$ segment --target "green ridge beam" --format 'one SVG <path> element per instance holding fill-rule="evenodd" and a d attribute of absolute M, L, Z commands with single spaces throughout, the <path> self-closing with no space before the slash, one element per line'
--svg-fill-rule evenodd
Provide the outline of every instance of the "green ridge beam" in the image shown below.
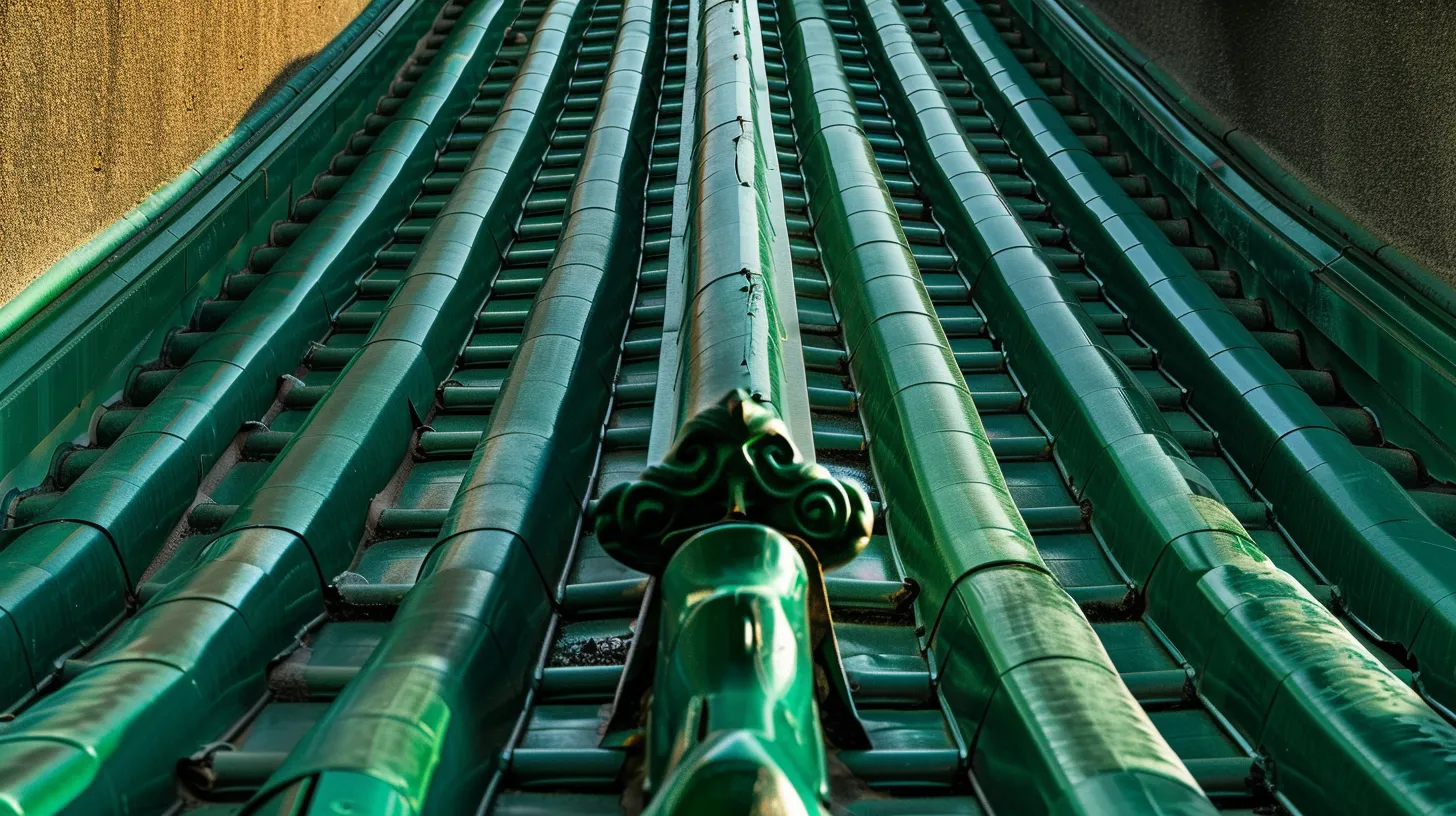
<path fill-rule="evenodd" d="M 677 382 L 677 427 L 740 388 L 790 422 L 793 417 L 784 407 L 807 401 L 786 377 L 784 314 L 793 304 L 783 302 L 775 243 L 781 241 L 782 199 L 770 200 L 768 155 L 775 149 L 766 121 L 766 88 L 761 68 L 754 67 L 762 50 L 754 13 L 743 0 L 725 0 L 717 4 L 700 4 L 698 94 L 689 203 L 683 315 L 679 337 L 681 359 Z"/>
<path fill-rule="evenodd" d="M 842 482 L 800 456 L 779 413 L 787 406 L 808 404 L 802 381 L 786 377 L 781 297 L 783 269 L 774 247 L 783 225 L 782 201 L 772 199 L 766 173 L 777 171 L 766 159 L 775 146 L 766 112 L 766 84 L 755 4 L 739 0 L 704 0 L 699 6 L 697 92 L 684 302 L 677 404 L 679 430 L 672 450 L 637 481 L 616 485 L 598 503 L 597 536 L 604 549 L 621 563 L 659 577 L 659 599 L 646 614 L 660 617 L 653 696 L 647 721 L 645 790 L 650 814 L 737 812 L 820 813 L 827 804 L 829 790 L 815 679 L 815 646 L 832 640 L 821 569 L 849 560 L 866 544 L 872 524 L 868 500 L 856 485 Z"/>

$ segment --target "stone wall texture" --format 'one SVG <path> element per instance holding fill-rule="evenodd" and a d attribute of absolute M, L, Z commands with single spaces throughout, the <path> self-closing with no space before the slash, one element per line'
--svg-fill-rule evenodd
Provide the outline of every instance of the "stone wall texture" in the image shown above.
<path fill-rule="evenodd" d="M 1456 67 L 1456 2 L 1437 0 L 1081 0 L 1185 87 L 1202 106 L 1249 136 L 1314 191 L 1371 232 L 1456 284 Z"/>
<path fill-rule="evenodd" d="M 175 177 L 327 44 L 369 1 L 363 0 L 0 0 L 0 303 L 8 300 L 58 259 L 128 211 L 158 186 Z"/>

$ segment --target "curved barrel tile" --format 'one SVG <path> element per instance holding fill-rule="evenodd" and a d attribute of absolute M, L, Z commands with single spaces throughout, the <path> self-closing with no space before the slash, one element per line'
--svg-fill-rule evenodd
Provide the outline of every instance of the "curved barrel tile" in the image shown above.
<path fill-rule="evenodd" d="M 342 304 L 359 268 L 367 266 L 383 232 L 407 211 L 410 195 L 434 159 L 436 145 L 467 107 L 495 54 L 515 4 L 494 0 L 470 6 L 398 113 L 317 218 L 284 253 L 232 315 L 194 352 L 182 369 L 44 515 L 12 534 L 0 562 L 0 654 L 11 657 L 0 668 L 0 705 L 26 695 L 52 672 L 52 664 L 65 653 L 90 642 L 127 611 L 128 596 L 181 513 L 192 503 L 200 480 L 245 421 L 260 417 L 275 397 L 277 377 L 294 369 L 313 339 L 322 335 L 331 322 L 331 304 Z"/>
<path fill-rule="evenodd" d="M 577 21 L 577 0 L 557 0 L 549 11 L 516 86 L 524 92 L 507 99 L 495 126 L 479 148 L 446 210 L 461 217 L 434 226 L 375 330 L 270 468 L 261 483 L 187 573 L 172 582 L 111 638 L 77 678 L 24 714 L 1 737 L 0 786 L 24 804 L 31 795 L 53 795 L 44 782 L 68 757 L 52 758 L 56 739 L 79 740 L 91 767 L 70 773 L 79 795 L 92 796 L 112 779 L 131 790 L 125 801 L 136 802 L 170 793 L 169 768 L 186 743 L 155 744 L 149 751 L 125 751 L 131 732 L 160 716 L 188 721 L 193 728 L 169 731 L 174 742 L 194 733 L 217 733 L 243 713 L 260 690 L 262 664 L 320 609 L 322 586 L 350 564 L 369 501 L 391 477 L 436 389 L 470 332 L 491 275 L 472 274 L 472 266 L 499 263 L 500 253 L 489 228 L 519 207 L 519 189 L 535 172 L 545 143 L 535 118 L 553 119 L 562 95 L 563 50 Z M 91 812 L 121 812 L 126 806 L 116 797 Z M 50 801 L 33 812 L 49 812 L 69 803 Z"/>
<path fill-rule="evenodd" d="M 348 688 L 252 801 L 249 812 L 272 813 L 310 790 L 313 812 L 329 813 L 335 801 L 351 801 L 360 813 L 420 813 L 425 806 L 456 813 L 473 807 L 497 766 L 469 758 L 499 757 L 528 688 L 556 585 L 577 525 L 628 309 L 640 230 L 640 199 L 647 157 L 637 135 L 652 121 L 651 95 L 662 56 L 655 29 L 661 24 L 651 0 L 632 0 L 624 5 L 613 57 L 558 246 L 492 418 L 415 588 L 406 596 L 383 643 Z"/>
<path fill-rule="evenodd" d="M 1178 188 L 1182 196 L 1299 315 L 1353 361 L 1391 402 L 1381 406 L 1382 426 L 1423 424 L 1412 436 L 1450 439 L 1456 431 L 1456 414 L 1447 409 L 1456 397 L 1456 334 L 1452 333 L 1453 295 L 1451 287 L 1320 199 L 1241 131 L 1222 126 L 1159 68 L 1081 4 L 1066 4 L 1053 0 L 1011 0 L 1010 4 L 1090 95 L 1096 97 L 1129 138 Z M 1236 156 L 1253 169 L 1235 168 L 1228 157 Z M 1364 402 L 1375 391 L 1363 390 L 1356 398 Z M 1425 455 L 1436 445 L 1423 445 Z M 1439 455 L 1449 463 L 1449 451 Z"/>
<path fill-rule="evenodd" d="M 999 90 L 989 109 L 1055 198 L 1062 202 L 1076 232 L 1109 263 L 1105 283 L 1116 297 L 1137 310 L 1137 324 L 1163 348 L 1167 367 L 1190 386 L 1193 404 L 1222 433 L 1221 440 L 1264 495 L 1275 503 L 1281 521 L 1316 567 L 1338 586 L 1348 611 L 1380 635 L 1403 646 L 1419 663 L 1422 685 L 1443 705 L 1456 705 L 1456 562 L 1456 540 L 1432 522 L 1386 470 L 1367 459 L 1236 318 L 1139 207 L 1086 150 L 1024 68 L 1018 64 L 980 9 L 960 0 L 933 3 L 961 61 Z"/>
<path fill-rule="evenodd" d="M 1114 143 L 1007 7 L 1042 10 L 1057 0 L 905 2 L 855 0 L 434 0 L 441 15 L 310 192 L 194 315 L 91 424 L 89 444 L 60 446 L 42 485 L 7 498 L 0 564 L 0 706 L 0 814 L 108 814 L 223 810 L 293 816 L 642 812 L 961 813 L 1443 812 L 1456 802 L 1456 733 L 1338 619 L 1345 611 L 1411 650 L 1417 688 L 1443 700 L 1456 684 L 1446 528 L 1456 530 L 1456 503 L 1409 452 L 1384 448 L 1373 414 L 1365 428 L 1329 373 L 1300 370 L 1301 337 L 1257 330 L 1288 304 L 1250 302 L 1180 212 Z M 298 177 L 346 138 L 297 119 Z M 1328 600 L 1289 542 L 1288 527 L 1339 586 Z M 1130 331 L 1109 290 L 1164 344 L 1161 354 Z M 1207 429 L 1165 370 L 1178 372 L 1225 438 Z M 1381 460 L 1412 494 L 1360 459 Z"/>
<path fill-rule="evenodd" d="M 1154 798 L 1178 813 L 1210 810 L 1192 779 L 1120 680 L 1099 640 L 1075 604 L 1050 574 L 1011 498 L 974 405 L 925 289 L 862 128 L 827 17 L 816 0 L 795 0 L 787 53 L 811 199 L 834 299 L 844 324 L 851 369 L 861 395 L 873 462 L 885 493 L 889 525 L 909 572 L 922 585 L 923 618 L 933 622 L 930 644 L 939 662 L 939 685 L 975 755 L 985 758 L 977 771 L 1003 779 L 986 790 L 993 804 L 1020 812 L 1095 811 L 1142 812 Z M 899 77 L 922 93 L 939 93 L 933 77 L 924 71 Z M 908 39 L 887 50 L 887 56 L 915 54 Z"/>
<path fill-rule="evenodd" d="M 1456 752 L 1456 733 L 1347 633 L 1321 603 L 1262 553 L 1166 427 L 1159 410 L 1101 338 L 1069 288 L 1036 253 L 1036 244 L 994 191 L 944 99 L 911 98 L 902 88 L 901 100 L 920 132 L 932 187 L 959 227 L 961 253 L 981 265 L 976 285 L 996 313 L 1012 358 L 1026 374 L 1033 409 L 1055 437 L 1055 453 L 1097 511 L 1094 521 L 1125 570 L 1143 590 L 1152 616 L 1198 672 L 1199 691 L 1252 741 L 1265 746 L 1289 773 L 1282 785 L 1293 800 L 1331 812 L 1345 808 L 1416 812 L 1442 797 L 1442 768 Z M 896 62 L 896 79 L 929 74 L 903 62 L 921 62 L 899 10 L 882 0 L 865 2 L 889 54 L 908 54 Z M 1342 683 L 1315 683 L 1314 678 L 1341 677 Z"/>

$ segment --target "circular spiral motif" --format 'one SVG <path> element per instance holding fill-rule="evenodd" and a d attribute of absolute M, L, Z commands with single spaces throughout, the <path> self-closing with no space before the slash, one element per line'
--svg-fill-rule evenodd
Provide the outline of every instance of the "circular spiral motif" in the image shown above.
<path fill-rule="evenodd" d="M 693 435 L 686 438 L 671 450 L 669 460 L 673 469 L 686 473 L 694 473 L 710 467 L 715 456 L 716 445 L 704 435 Z"/>
<path fill-rule="evenodd" d="M 871 523 L 868 499 L 858 484 L 837 479 L 825 468 L 803 461 L 782 422 L 754 404 L 730 398 L 717 410 L 695 416 L 663 462 L 648 469 L 638 481 L 616 485 L 602 498 L 597 523 L 599 541 L 611 556 L 642 571 L 658 574 L 684 536 L 721 522 L 742 519 L 775 528 L 808 544 L 825 566 L 841 563 L 856 554 L 868 539 Z"/>
<path fill-rule="evenodd" d="M 803 486 L 794 498 L 793 509 L 804 537 L 812 543 L 836 539 L 843 536 L 850 522 L 851 509 L 849 498 L 838 481 L 831 478 L 819 478 Z"/>
<path fill-rule="evenodd" d="M 673 528 L 680 504 L 672 493 L 653 482 L 640 481 L 627 484 L 617 504 L 617 515 L 622 528 L 619 533 L 628 540 L 642 540 L 656 543 Z"/>
<path fill-rule="evenodd" d="M 790 493 L 796 491 L 806 478 L 813 478 L 815 468 L 798 460 L 798 456 L 790 441 L 786 437 L 762 436 L 751 441 L 745 448 L 745 453 L 749 461 L 752 477 L 765 492 L 776 498 L 788 498 Z"/>

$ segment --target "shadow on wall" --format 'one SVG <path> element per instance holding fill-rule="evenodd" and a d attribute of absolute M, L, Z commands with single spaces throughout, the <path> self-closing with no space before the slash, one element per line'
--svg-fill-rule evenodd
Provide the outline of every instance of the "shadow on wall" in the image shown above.
<path fill-rule="evenodd" d="M 238 120 L 242 121 L 257 111 L 293 77 L 314 59 L 322 49 L 321 47 L 305 55 L 299 56 L 289 61 L 279 72 L 254 98 L 251 104 L 239 114 Z"/>
<path fill-rule="evenodd" d="M 1311 188 L 1373 233 L 1456 284 L 1456 74 L 1456 2 L 1373 2 L 1354 0 L 1200 0 L 1081 0 L 1158 64 L 1210 111 L 1246 134 Z"/>
<path fill-rule="evenodd" d="M 157 187 L 175 177 L 282 86 L 367 5 L 368 0 L 214 0 L 203 4 L 190 0 L 74 0 L 68 3 L 0 2 L 0 248 L 0 304 L 8 300 L 62 256 L 123 215 Z"/>

